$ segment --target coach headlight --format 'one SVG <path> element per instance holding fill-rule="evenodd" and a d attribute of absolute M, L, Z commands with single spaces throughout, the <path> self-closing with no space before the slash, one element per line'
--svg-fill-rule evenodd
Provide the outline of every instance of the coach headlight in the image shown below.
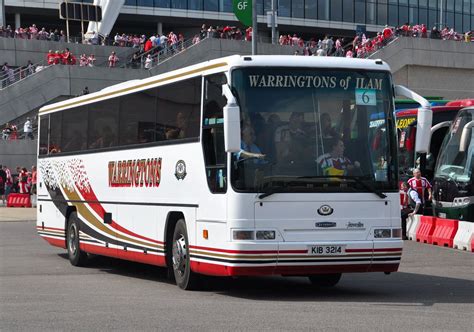
<path fill-rule="evenodd" d="M 255 232 L 254 231 L 246 230 L 234 230 L 233 233 L 233 240 L 254 240 L 254 236 Z"/>
<path fill-rule="evenodd" d="M 274 240 L 276 236 L 276 235 L 275 231 L 270 231 L 267 230 L 263 231 L 257 231 L 256 234 L 256 239 L 259 240 Z"/>
<path fill-rule="evenodd" d="M 456 197 L 454 200 L 454 207 L 463 207 L 468 206 L 471 202 L 471 198 L 469 197 Z"/>
<path fill-rule="evenodd" d="M 392 233 L 391 230 L 392 229 L 375 229 L 374 232 L 374 238 L 390 238 Z"/>

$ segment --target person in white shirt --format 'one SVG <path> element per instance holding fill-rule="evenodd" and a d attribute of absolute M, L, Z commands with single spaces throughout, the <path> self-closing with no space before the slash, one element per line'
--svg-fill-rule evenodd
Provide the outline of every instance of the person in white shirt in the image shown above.
<path fill-rule="evenodd" d="M 152 64 L 153 60 L 150 54 L 148 54 L 145 60 L 145 61 L 144 65 L 145 69 L 150 69 L 152 68 Z"/>
<path fill-rule="evenodd" d="M 32 125 L 29 117 L 28 116 L 27 120 L 24 125 L 24 130 L 25 136 L 31 139 L 34 139 Z"/>

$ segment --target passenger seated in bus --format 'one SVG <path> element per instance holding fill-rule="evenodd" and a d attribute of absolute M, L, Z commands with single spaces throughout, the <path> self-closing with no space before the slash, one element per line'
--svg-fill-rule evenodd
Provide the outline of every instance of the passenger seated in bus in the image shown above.
<path fill-rule="evenodd" d="M 240 160 L 248 158 L 264 159 L 266 155 L 262 153 L 260 149 L 255 143 L 255 133 L 253 128 L 249 125 L 245 125 L 242 130 L 241 135 L 241 151 L 237 153 L 237 158 Z M 257 162 L 259 161 L 254 161 Z"/>
<path fill-rule="evenodd" d="M 171 128 L 167 129 L 166 134 L 166 139 L 180 139 L 188 137 L 186 132 L 187 128 L 187 123 L 186 118 L 183 112 L 178 112 L 176 118 L 176 127 Z"/>
<path fill-rule="evenodd" d="M 112 130 L 110 126 L 106 125 L 105 127 L 104 125 L 102 132 L 96 140 L 90 144 L 90 148 L 105 148 L 114 146 L 116 143 L 116 137 Z"/>
<path fill-rule="evenodd" d="M 349 175 L 355 171 L 356 169 L 360 169 L 360 164 L 357 160 L 353 163 L 346 157 L 344 157 L 344 148 L 345 150 L 344 142 L 340 138 L 336 138 L 331 141 L 329 146 L 330 152 L 321 156 L 317 159 L 317 163 L 323 172 L 324 175 L 333 176 L 342 176 Z"/>
<path fill-rule="evenodd" d="M 304 113 L 300 112 L 293 112 L 289 119 L 288 125 L 285 125 L 278 127 L 275 133 L 274 140 L 276 148 L 277 160 L 279 161 L 286 160 L 297 159 L 298 155 L 301 157 L 301 149 L 306 145 L 301 143 L 306 139 L 306 132 L 304 128 Z"/>

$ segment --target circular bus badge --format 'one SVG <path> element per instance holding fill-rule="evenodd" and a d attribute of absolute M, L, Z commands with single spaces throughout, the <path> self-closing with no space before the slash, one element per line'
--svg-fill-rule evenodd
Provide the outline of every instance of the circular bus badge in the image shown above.
<path fill-rule="evenodd" d="M 183 180 L 186 176 L 187 175 L 186 170 L 186 165 L 184 161 L 183 160 L 179 160 L 176 164 L 175 169 L 175 175 L 178 180 Z"/>
<path fill-rule="evenodd" d="M 333 208 L 332 208 L 328 205 L 322 205 L 317 211 L 319 215 L 328 216 L 326 215 L 331 215 L 333 212 Z"/>

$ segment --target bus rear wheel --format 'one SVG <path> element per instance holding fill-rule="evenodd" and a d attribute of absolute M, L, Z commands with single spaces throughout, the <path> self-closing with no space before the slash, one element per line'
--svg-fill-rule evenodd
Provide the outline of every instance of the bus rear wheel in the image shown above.
<path fill-rule="evenodd" d="M 198 276 L 190 269 L 190 257 L 189 244 L 185 221 L 181 218 L 176 224 L 173 235 L 172 250 L 172 266 L 176 283 L 182 290 L 192 290 L 197 288 L 198 284 Z"/>
<path fill-rule="evenodd" d="M 87 259 L 87 253 L 81 250 L 80 251 L 79 230 L 79 220 L 76 212 L 72 212 L 69 218 L 66 237 L 67 246 L 67 250 L 70 263 L 74 266 L 82 266 L 86 265 Z"/>
<path fill-rule="evenodd" d="M 333 287 L 340 281 L 342 274 L 340 273 L 336 273 L 334 274 L 328 274 L 314 275 L 308 276 L 309 279 L 313 286 L 318 287 Z"/>

